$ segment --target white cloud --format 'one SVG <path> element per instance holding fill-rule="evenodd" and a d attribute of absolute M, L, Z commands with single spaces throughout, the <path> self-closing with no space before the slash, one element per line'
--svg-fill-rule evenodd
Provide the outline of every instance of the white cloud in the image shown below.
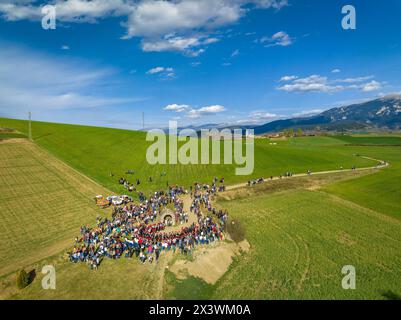
<path fill-rule="evenodd" d="M 381 83 L 376 81 L 372 81 L 368 83 L 361 83 L 373 78 L 373 76 L 369 76 L 353 78 L 328 80 L 328 77 L 321 76 L 317 75 L 312 75 L 305 78 L 292 78 L 289 76 L 282 77 L 280 81 L 284 81 L 291 82 L 277 88 L 278 90 L 290 92 L 309 92 L 332 93 L 347 90 L 358 90 L 366 92 L 377 90 L 381 88 Z"/>
<path fill-rule="evenodd" d="M 187 110 L 191 108 L 190 107 L 189 105 L 179 104 L 172 104 L 168 105 L 163 109 L 166 110 L 178 112 L 182 112 Z"/>
<path fill-rule="evenodd" d="M 334 80 L 333 82 L 338 83 L 357 83 L 366 81 L 374 78 L 374 76 L 370 75 L 371 76 L 357 77 L 353 78 L 339 79 Z"/>
<path fill-rule="evenodd" d="M 147 71 L 147 74 L 155 74 L 165 71 L 165 68 L 163 67 L 155 67 Z"/>
<path fill-rule="evenodd" d="M 221 105 L 214 105 L 198 108 L 194 108 L 189 105 L 183 104 L 171 104 L 162 109 L 177 112 L 186 112 L 186 116 L 189 118 L 193 119 L 198 118 L 204 115 L 220 113 L 226 111 L 225 107 Z"/>
<path fill-rule="evenodd" d="M 273 36 L 269 37 L 262 37 L 259 41 L 260 43 L 265 44 L 265 47 L 281 46 L 285 47 L 290 45 L 293 43 L 293 39 L 285 32 L 281 31 L 276 33 Z"/>
<path fill-rule="evenodd" d="M 298 78 L 297 76 L 283 76 L 280 80 L 280 82 L 286 82 L 294 80 Z"/>
<path fill-rule="evenodd" d="M 370 82 L 363 85 L 362 87 L 362 91 L 367 92 L 375 91 L 380 89 L 382 88 L 382 84 L 381 83 L 374 80 Z"/>
<path fill-rule="evenodd" d="M 189 37 L 174 36 L 176 34 L 170 34 L 165 36 L 161 39 L 142 39 L 141 46 L 144 52 L 150 52 L 175 51 L 181 51 L 187 55 L 192 56 L 197 56 L 204 52 L 204 49 L 199 47 L 220 41 L 216 38 L 208 38 L 202 35 L 196 35 Z"/>
<path fill-rule="evenodd" d="M 308 77 L 293 80 L 291 84 L 286 84 L 278 88 L 280 90 L 290 92 L 322 92 L 329 93 L 342 90 L 344 88 L 341 86 L 335 86 L 328 84 L 328 77 L 322 77 L 317 75 L 313 75 Z"/>
<path fill-rule="evenodd" d="M 175 77 L 175 72 L 173 68 L 171 67 L 164 67 L 158 66 L 160 67 L 155 67 L 147 71 L 146 74 L 153 75 L 154 75 L 158 74 L 161 78 L 165 78 L 166 79 L 170 78 L 170 79 Z"/>
<path fill-rule="evenodd" d="M 284 117 L 265 110 L 256 110 L 251 112 L 250 112 L 246 118 L 242 119 L 236 121 L 237 124 L 252 124 L 257 125 L 262 124 L 273 121 Z"/>
<path fill-rule="evenodd" d="M 64 45 L 60 48 L 63 50 L 70 50 L 70 47 L 68 45 Z"/>
<path fill-rule="evenodd" d="M 141 37 L 141 48 L 146 51 L 177 51 L 196 56 L 202 53 L 206 46 L 218 40 L 211 36 L 218 28 L 238 22 L 244 16 L 252 9 L 266 9 L 270 8 L 279 9 L 287 5 L 287 0 L 177 0 L 173 1 L 153 0 L 94 0 L 90 1 L 82 0 L 55 0 L 50 4 L 55 4 L 57 8 L 57 20 L 63 22 L 86 23 L 93 23 L 109 17 L 119 17 L 126 20 L 123 24 L 127 30 L 124 38 Z M 39 21 L 42 17 L 40 5 L 37 1 L 2 0 L 0 4 L 0 15 L 8 21 L 29 20 Z M 284 45 L 289 40 L 285 36 L 275 35 L 278 45 Z"/>
<path fill-rule="evenodd" d="M 211 106 L 203 107 L 197 110 L 200 113 L 216 113 L 221 112 L 226 110 L 224 106 L 220 105 L 213 105 Z"/>
<path fill-rule="evenodd" d="M 132 8 L 132 2 L 125 0 L 94 0 L 90 1 L 84 0 L 55 0 L 49 4 L 56 5 L 57 13 L 57 19 L 64 22 L 89 23 L 93 23 L 100 19 L 108 17 L 123 16 L 127 14 Z M 2 13 L 5 19 L 9 21 L 30 20 L 40 20 L 44 16 L 41 12 L 42 4 L 37 1 L 13 1 L 3 0 L 0 4 L 0 13 Z"/>
<path fill-rule="evenodd" d="M 339 69 L 334 69 L 330 72 L 333 73 L 339 73 L 342 71 Z"/>
<path fill-rule="evenodd" d="M 199 109 L 192 109 L 187 113 L 187 117 L 190 118 L 198 118 L 204 115 L 209 114 L 214 114 L 226 111 L 225 107 L 220 105 L 213 105 L 211 106 L 203 107 Z"/>
<path fill-rule="evenodd" d="M 6 47 L 0 46 L 0 112 L 12 116 L 18 116 L 28 111 L 44 114 L 53 111 L 104 107 L 134 103 L 143 100 L 139 98 L 99 95 L 97 88 L 110 83 L 110 78 L 115 75 L 116 70 L 105 68 L 100 69 L 85 63 L 63 59 L 57 59 L 44 55 L 40 55 L 25 49 Z"/>

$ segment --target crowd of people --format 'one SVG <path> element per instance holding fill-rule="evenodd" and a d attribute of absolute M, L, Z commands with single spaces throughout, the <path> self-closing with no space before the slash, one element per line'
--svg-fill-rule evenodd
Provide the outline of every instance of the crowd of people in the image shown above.
<path fill-rule="evenodd" d="M 259 178 L 250 180 L 249 179 L 247 185 L 250 186 L 251 186 L 263 183 L 266 180 L 262 177 Z"/>
<path fill-rule="evenodd" d="M 122 257 L 131 258 L 135 255 L 142 263 L 158 261 L 160 254 L 164 251 L 178 251 L 184 254 L 190 253 L 196 245 L 202 245 L 222 240 L 224 227 L 228 217 L 227 213 L 212 207 L 211 198 L 221 187 L 217 188 L 216 181 L 210 186 L 196 183 L 191 189 L 191 196 L 192 202 L 189 213 L 184 211 L 182 196 L 188 193 L 183 187 L 169 186 L 167 191 L 154 192 L 148 199 L 142 193 L 138 204 L 131 203 L 113 207 L 111 219 L 98 217 L 96 227 L 92 228 L 85 226 L 81 227 L 80 236 L 75 239 L 75 244 L 69 255 L 70 261 L 74 263 L 86 262 L 91 269 L 97 269 L 104 258 L 117 259 Z M 176 221 L 182 225 L 181 229 L 168 231 L 169 223 L 165 221 L 160 221 L 160 214 L 166 206 L 173 207 Z M 196 214 L 196 222 L 188 225 L 190 213 Z M 202 206 L 211 214 L 206 216 L 202 214 Z"/>

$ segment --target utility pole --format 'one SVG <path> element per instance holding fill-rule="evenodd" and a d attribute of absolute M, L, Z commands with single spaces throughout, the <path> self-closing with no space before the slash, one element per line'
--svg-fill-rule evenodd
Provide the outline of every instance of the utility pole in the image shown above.
<path fill-rule="evenodd" d="M 29 117 L 28 130 L 28 134 L 29 140 L 33 141 L 32 140 L 32 119 L 31 112 L 29 112 Z"/>

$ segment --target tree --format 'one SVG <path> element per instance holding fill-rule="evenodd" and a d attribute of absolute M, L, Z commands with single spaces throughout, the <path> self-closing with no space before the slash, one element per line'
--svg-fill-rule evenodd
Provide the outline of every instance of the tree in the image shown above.
<path fill-rule="evenodd" d="M 25 270 L 23 268 L 17 275 L 17 280 L 16 278 L 17 286 L 20 289 L 22 289 L 28 286 L 29 284 L 29 276 Z"/>
<path fill-rule="evenodd" d="M 303 132 L 301 128 L 299 128 L 297 134 L 300 138 L 301 137 L 303 136 Z"/>

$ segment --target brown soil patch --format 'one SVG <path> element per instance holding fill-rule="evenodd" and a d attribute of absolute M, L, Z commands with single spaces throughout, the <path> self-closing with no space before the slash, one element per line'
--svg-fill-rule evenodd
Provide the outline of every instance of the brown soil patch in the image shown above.
<path fill-rule="evenodd" d="M 169 269 L 175 274 L 177 278 L 182 280 L 190 276 L 199 277 L 209 284 L 214 284 L 226 273 L 232 262 L 234 257 L 250 249 L 250 244 L 245 240 L 238 244 L 232 243 L 224 243 L 214 247 L 203 248 L 198 250 L 194 253 L 194 261 L 180 260 L 176 261 Z"/>

